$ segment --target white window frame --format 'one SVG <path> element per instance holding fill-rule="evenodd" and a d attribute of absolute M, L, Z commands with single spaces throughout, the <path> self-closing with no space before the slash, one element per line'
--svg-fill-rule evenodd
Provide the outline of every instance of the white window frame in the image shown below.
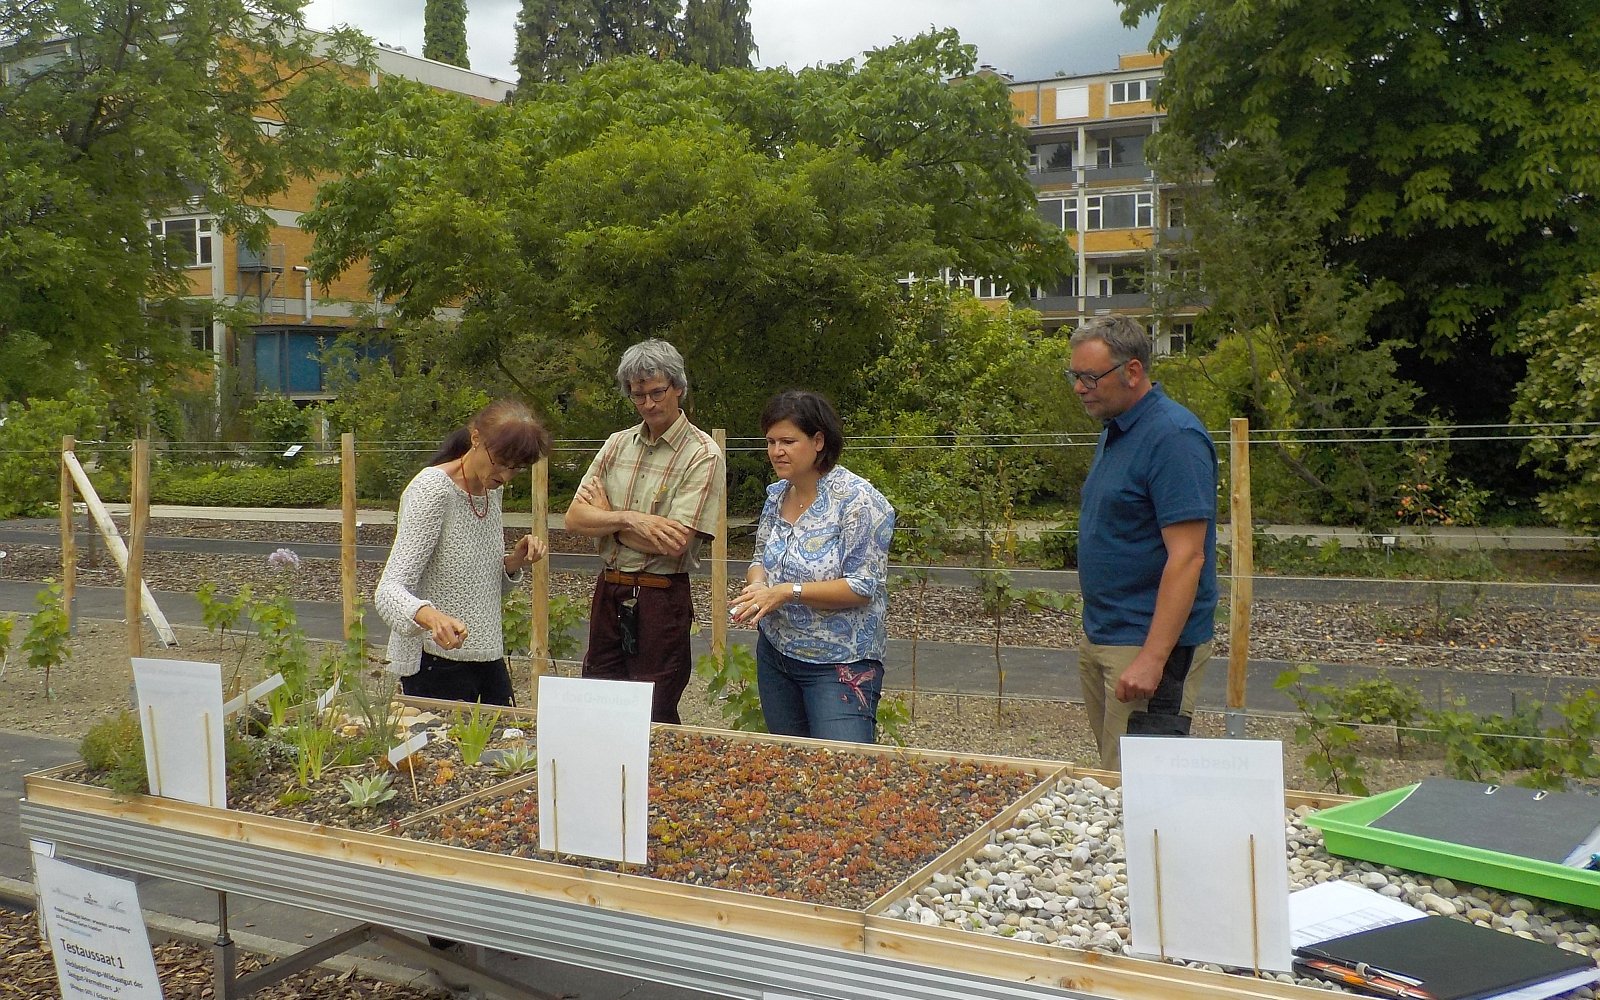
<path fill-rule="evenodd" d="M 187 268 L 212 267 L 214 259 L 216 229 L 213 218 L 208 216 L 178 216 L 154 220 L 148 225 L 152 239 L 163 252 L 170 250 L 173 238 L 187 236 L 191 238 L 180 243 L 188 252 L 188 262 L 182 265 Z M 172 224 L 194 222 L 193 229 L 179 228 L 172 232 Z"/>
<path fill-rule="evenodd" d="M 1111 81 L 1108 88 L 1108 104 L 1139 103 L 1154 100 L 1158 78 L 1140 78 L 1142 79 Z"/>

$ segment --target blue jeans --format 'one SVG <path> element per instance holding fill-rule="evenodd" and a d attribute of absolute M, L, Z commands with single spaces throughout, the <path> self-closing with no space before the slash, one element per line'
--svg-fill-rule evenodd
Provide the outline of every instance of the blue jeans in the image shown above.
<path fill-rule="evenodd" d="M 758 690 L 763 714 L 769 733 L 862 743 L 874 743 L 877 706 L 882 693 L 883 667 L 879 660 L 865 660 L 844 664 L 815 664 L 795 659 L 780 652 L 763 634 L 758 639 L 756 654 Z"/>

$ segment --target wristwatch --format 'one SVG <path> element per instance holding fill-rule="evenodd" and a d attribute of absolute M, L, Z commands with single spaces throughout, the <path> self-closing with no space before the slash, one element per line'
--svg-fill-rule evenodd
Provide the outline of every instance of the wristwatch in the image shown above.
<path fill-rule="evenodd" d="M 797 601 L 801 600 L 803 592 L 803 585 L 797 582 L 792 584 L 792 596 Z"/>

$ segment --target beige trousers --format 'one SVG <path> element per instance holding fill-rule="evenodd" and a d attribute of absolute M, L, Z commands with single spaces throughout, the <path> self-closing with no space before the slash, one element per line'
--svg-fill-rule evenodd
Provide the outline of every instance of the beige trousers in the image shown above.
<path fill-rule="evenodd" d="M 1107 770 L 1120 770 L 1120 739 L 1127 731 L 1130 714 L 1147 709 L 1148 698 L 1124 703 L 1116 699 L 1115 690 L 1122 673 L 1137 656 L 1140 646 L 1096 645 L 1085 640 L 1079 646 L 1079 661 L 1081 685 L 1088 722 L 1099 749 L 1101 767 Z M 1214 644 L 1207 642 L 1195 647 L 1192 664 L 1184 682 L 1180 711 L 1183 716 L 1192 717 L 1200 680 Z"/>

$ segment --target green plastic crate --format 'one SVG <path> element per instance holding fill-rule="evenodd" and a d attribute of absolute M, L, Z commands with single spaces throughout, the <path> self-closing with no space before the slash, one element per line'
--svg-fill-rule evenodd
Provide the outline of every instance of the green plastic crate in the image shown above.
<path fill-rule="evenodd" d="M 1418 786 L 1414 784 L 1309 814 L 1304 822 L 1321 830 L 1329 853 L 1511 892 L 1520 895 L 1600 910 L 1600 871 L 1593 871 L 1370 827 L 1371 823 L 1388 812 Z"/>

